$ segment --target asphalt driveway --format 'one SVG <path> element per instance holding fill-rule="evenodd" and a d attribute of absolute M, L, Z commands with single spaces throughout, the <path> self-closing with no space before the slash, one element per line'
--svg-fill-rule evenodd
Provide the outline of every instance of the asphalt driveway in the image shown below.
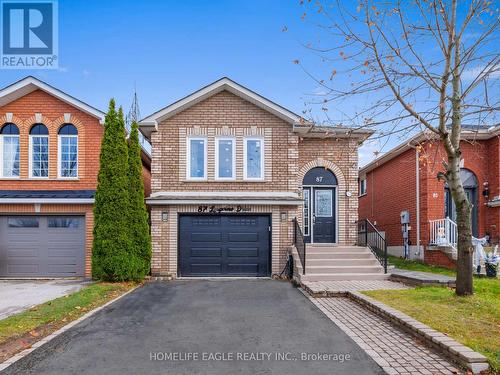
<path fill-rule="evenodd" d="M 150 283 L 128 295 L 74 327 L 7 369 L 6 374 L 138 374 L 212 375 L 233 374 L 300 374 L 382 374 L 380 367 L 348 337 L 299 292 L 288 283 L 268 280 L 239 280 L 235 281 L 183 281 Z"/>

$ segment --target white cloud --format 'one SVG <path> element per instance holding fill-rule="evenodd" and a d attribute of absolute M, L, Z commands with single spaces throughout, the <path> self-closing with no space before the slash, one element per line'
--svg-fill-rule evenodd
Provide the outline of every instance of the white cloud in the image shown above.
<path fill-rule="evenodd" d="M 85 69 L 82 71 L 82 74 L 85 76 L 89 76 L 91 73 L 89 70 Z"/>
<path fill-rule="evenodd" d="M 378 140 L 374 141 L 367 141 L 359 148 L 358 153 L 358 163 L 359 167 L 363 167 L 372 161 L 377 157 L 382 155 L 379 154 L 380 148 L 380 144 Z"/>
<path fill-rule="evenodd" d="M 57 69 L 58 71 L 64 73 L 68 72 L 68 68 L 67 67 L 59 66 Z"/>
<path fill-rule="evenodd" d="M 484 65 L 482 66 L 478 66 L 471 68 L 466 69 L 463 71 L 461 76 L 463 80 L 467 81 L 471 81 L 473 80 L 480 75 L 485 67 Z M 493 79 L 499 79 L 500 77 L 500 69 L 499 71 L 497 67 L 497 70 L 491 73 L 490 73 L 488 78 Z"/>

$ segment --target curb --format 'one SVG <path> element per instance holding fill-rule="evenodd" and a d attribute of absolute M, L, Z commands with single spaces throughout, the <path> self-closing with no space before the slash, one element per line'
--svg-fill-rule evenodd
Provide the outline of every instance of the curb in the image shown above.
<path fill-rule="evenodd" d="M 442 333 L 433 329 L 426 325 L 395 309 L 388 306 L 359 292 L 347 292 L 344 294 L 359 304 L 378 315 L 388 320 L 408 333 L 421 340 L 426 344 L 456 363 L 469 369 L 472 373 L 477 374 L 489 368 L 489 364 L 486 357 L 481 354 L 474 351 L 470 348 L 461 344 Z"/>
<path fill-rule="evenodd" d="M 88 312 L 77 319 L 71 322 L 33 344 L 30 348 L 21 351 L 0 364 L 0 373 L 16 362 L 20 360 L 49 342 L 70 329 L 84 320 L 92 316 L 98 312 L 134 291 L 142 286 L 140 284 L 132 289 L 96 308 Z"/>
<path fill-rule="evenodd" d="M 441 282 L 438 280 L 418 280 L 408 276 L 399 274 L 391 274 L 389 280 L 396 282 L 400 282 L 412 286 L 423 286 L 421 285 L 430 286 L 434 286 L 449 287 L 454 288 L 456 285 L 456 281 Z"/>

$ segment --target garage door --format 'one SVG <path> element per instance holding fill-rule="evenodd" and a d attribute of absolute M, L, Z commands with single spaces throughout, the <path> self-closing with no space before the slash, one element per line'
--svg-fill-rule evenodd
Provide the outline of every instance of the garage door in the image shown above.
<path fill-rule="evenodd" d="M 0 216 L 0 276 L 7 277 L 71 277 L 84 275 L 85 239 L 85 218 L 78 216 Z"/>
<path fill-rule="evenodd" d="M 270 276 L 270 225 L 269 216 L 260 216 L 214 215 L 198 216 L 182 215 L 179 222 L 179 276 Z"/>

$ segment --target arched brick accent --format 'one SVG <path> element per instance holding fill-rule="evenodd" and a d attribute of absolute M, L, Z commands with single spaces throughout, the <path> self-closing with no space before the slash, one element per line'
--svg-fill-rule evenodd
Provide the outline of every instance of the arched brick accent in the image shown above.
<path fill-rule="evenodd" d="M 323 159 L 319 158 L 306 163 L 300 170 L 298 176 L 298 183 L 300 187 L 304 178 L 307 172 L 313 168 L 318 167 L 323 167 L 329 170 L 334 173 L 337 178 L 338 182 L 338 188 L 340 193 L 340 191 L 344 192 L 346 187 L 345 177 L 341 169 L 334 163 L 328 160 Z"/>

